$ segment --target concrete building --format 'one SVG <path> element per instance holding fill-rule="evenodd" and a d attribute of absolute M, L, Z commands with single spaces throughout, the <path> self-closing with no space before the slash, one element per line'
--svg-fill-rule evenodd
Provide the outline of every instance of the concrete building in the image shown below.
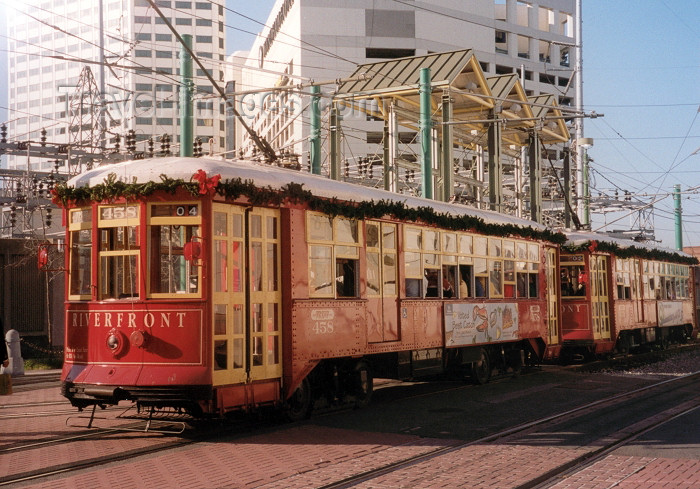
<path fill-rule="evenodd" d="M 309 114 L 300 115 L 309 105 L 308 91 L 246 94 L 248 90 L 342 78 L 352 73 L 359 64 L 381 60 L 463 49 L 472 49 L 486 76 L 517 73 L 526 95 L 553 94 L 561 107 L 573 106 L 573 88 L 575 0 L 520 1 L 516 0 L 478 0 L 467 2 L 456 0 L 395 1 L 391 0 L 351 0 L 341 3 L 318 0 L 277 0 L 266 22 L 266 26 L 254 42 L 237 86 L 237 105 L 248 123 L 276 149 L 286 148 L 301 156 L 302 166 L 308 158 Z M 344 137 L 343 160 L 351 160 L 350 167 L 356 168 L 358 158 L 369 157 L 367 146 L 377 142 L 377 134 L 381 134 L 381 123 L 368 121 L 366 114 L 347 114 L 343 115 Z M 323 88 L 325 106 L 336 85 L 331 83 Z M 402 141 L 410 142 L 416 133 L 404 131 Z M 251 150 L 251 142 L 244 137 L 244 150 Z M 558 150 L 549 155 L 558 160 L 561 156 Z"/>
<path fill-rule="evenodd" d="M 171 136 L 171 150 L 178 151 L 179 131 L 179 45 L 169 29 L 146 0 L 26 0 L 8 8 L 9 66 L 9 118 L 8 139 L 39 141 L 44 128 L 48 142 L 81 144 L 85 147 L 112 145 L 116 134 L 123 136 L 129 130 L 136 131 L 137 151 L 144 151 L 148 137 L 154 136 L 156 151 L 160 149 L 158 137 L 165 133 Z M 193 49 L 217 81 L 223 81 L 225 60 L 224 15 L 223 2 L 158 0 L 157 4 L 180 33 L 192 35 Z M 225 112 L 203 72 L 195 66 L 195 137 L 199 137 L 217 153 L 225 148 Z M 26 169 L 26 158 L 9 157 L 9 169 Z M 50 170 L 54 162 L 37 160 L 29 163 L 33 170 Z M 100 17 L 103 21 L 104 65 L 101 61 Z M 104 93 L 106 110 L 102 118 L 99 93 Z M 99 123 L 107 129 L 107 135 L 103 143 Z"/>

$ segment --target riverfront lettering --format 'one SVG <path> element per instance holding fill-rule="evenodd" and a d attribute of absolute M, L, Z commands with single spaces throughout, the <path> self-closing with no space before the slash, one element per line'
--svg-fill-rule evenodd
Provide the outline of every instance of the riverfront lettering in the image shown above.
<path fill-rule="evenodd" d="M 188 313 L 183 311 L 152 312 L 134 311 L 97 311 L 93 312 L 70 312 L 70 318 L 69 323 L 72 327 L 79 328 L 83 327 L 106 328 L 124 328 L 128 329 L 147 328 L 184 328 Z"/>

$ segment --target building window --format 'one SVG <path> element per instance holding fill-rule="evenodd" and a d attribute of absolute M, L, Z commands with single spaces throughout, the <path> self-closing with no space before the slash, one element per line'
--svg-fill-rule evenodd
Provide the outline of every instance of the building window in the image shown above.
<path fill-rule="evenodd" d="M 208 2 L 196 2 L 196 9 L 205 10 L 211 10 L 212 4 Z"/>
<path fill-rule="evenodd" d="M 180 1 L 176 1 L 175 3 L 175 7 L 178 9 L 191 9 L 192 7 L 192 2 Z"/>
<path fill-rule="evenodd" d="M 199 43 L 212 43 L 212 36 L 201 35 L 197 35 L 196 38 L 196 42 Z"/>
<path fill-rule="evenodd" d="M 184 25 L 191 26 L 192 24 L 192 19 L 190 18 L 176 18 L 176 25 Z"/>
<path fill-rule="evenodd" d="M 152 39 L 152 37 L 150 33 L 137 33 L 136 36 L 136 40 L 139 41 L 151 41 Z"/>
<path fill-rule="evenodd" d="M 171 59 L 172 57 L 172 52 L 170 51 L 166 51 L 156 50 L 156 58 L 161 58 L 166 59 L 164 58 Z"/>
<path fill-rule="evenodd" d="M 200 18 L 196 19 L 196 26 L 207 27 L 211 27 L 212 25 L 212 21 L 207 19 L 198 19 Z"/>
<path fill-rule="evenodd" d="M 155 35 L 155 39 L 156 41 L 160 41 L 171 42 L 172 40 L 172 35 L 170 34 L 160 34 L 156 33 Z"/>
<path fill-rule="evenodd" d="M 135 16 L 133 21 L 137 24 L 151 24 L 151 17 L 147 16 Z"/>
<path fill-rule="evenodd" d="M 135 53 L 135 57 L 146 57 L 150 58 L 151 56 L 151 51 L 149 50 L 135 50 L 134 53 Z"/>
<path fill-rule="evenodd" d="M 365 58 L 390 59 L 406 57 L 415 56 L 415 49 L 387 48 L 366 48 Z"/>

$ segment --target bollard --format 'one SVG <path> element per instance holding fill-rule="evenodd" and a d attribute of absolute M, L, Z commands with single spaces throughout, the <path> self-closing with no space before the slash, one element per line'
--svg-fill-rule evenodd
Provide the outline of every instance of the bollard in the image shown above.
<path fill-rule="evenodd" d="M 21 353 L 19 333 L 13 329 L 7 332 L 5 336 L 5 344 L 8 350 L 8 355 L 9 363 L 8 367 L 0 367 L 0 373 L 8 373 L 14 377 L 24 375 L 24 362 Z"/>

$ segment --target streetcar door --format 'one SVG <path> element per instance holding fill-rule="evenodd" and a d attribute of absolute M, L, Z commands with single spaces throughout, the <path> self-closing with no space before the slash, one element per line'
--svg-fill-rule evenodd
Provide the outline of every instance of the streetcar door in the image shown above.
<path fill-rule="evenodd" d="M 213 385 L 223 385 L 246 382 L 247 378 L 246 343 L 246 321 L 247 309 L 246 304 L 245 221 L 245 212 L 243 207 L 214 203 L 213 207 L 212 220 L 212 249 L 211 258 L 213 330 Z"/>
<path fill-rule="evenodd" d="M 591 303 L 592 313 L 593 337 L 595 340 L 602 339 L 611 339 L 610 323 L 608 279 L 609 264 L 607 256 L 599 255 L 590 255 L 590 262 Z"/>
<path fill-rule="evenodd" d="M 559 289 L 557 278 L 556 250 L 553 248 L 547 248 L 546 252 L 547 296 L 548 304 L 547 302 L 548 345 L 554 345 L 559 343 L 559 310 L 558 303 L 559 297 L 558 293 Z"/>
<path fill-rule="evenodd" d="M 282 347 L 280 271 L 280 212 L 276 209 L 254 208 L 248 212 L 247 229 L 249 302 L 248 320 L 247 351 L 249 362 L 249 381 L 277 378 L 282 377 Z"/>
<path fill-rule="evenodd" d="M 213 385 L 223 385 L 249 382 L 262 379 L 280 378 L 282 373 L 281 348 L 281 313 L 279 227 L 279 211 L 259 208 L 248 209 L 238 206 L 222 204 L 213 204 L 212 237 L 213 356 Z"/>
<path fill-rule="evenodd" d="M 367 267 L 367 275 L 366 286 L 368 302 L 367 311 L 367 336 L 369 342 L 395 341 L 399 339 L 397 299 L 398 290 L 397 281 L 397 226 L 393 224 L 374 221 L 370 221 L 366 223 Z"/>

